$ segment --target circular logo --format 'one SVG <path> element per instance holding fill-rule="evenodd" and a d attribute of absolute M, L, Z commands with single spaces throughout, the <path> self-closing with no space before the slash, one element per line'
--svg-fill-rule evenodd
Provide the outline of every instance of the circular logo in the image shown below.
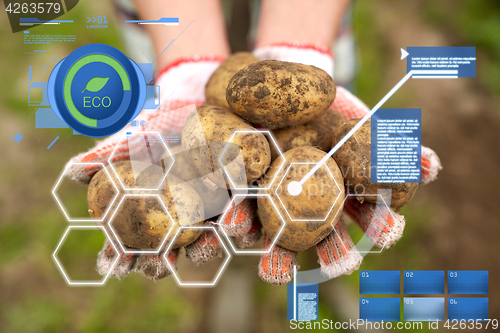
<path fill-rule="evenodd" d="M 144 104 L 146 93 L 146 82 L 141 70 L 135 63 L 116 48 L 103 44 L 90 44 L 78 48 L 56 65 L 51 73 L 48 84 L 48 95 L 50 104 L 55 113 L 74 130 L 81 134 L 92 137 L 102 137 L 110 135 L 119 131 L 138 115 Z"/>

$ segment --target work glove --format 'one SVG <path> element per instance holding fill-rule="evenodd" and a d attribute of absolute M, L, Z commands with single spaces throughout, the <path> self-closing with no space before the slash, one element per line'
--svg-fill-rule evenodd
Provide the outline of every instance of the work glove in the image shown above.
<path fill-rule="evenodd" d="M 178 137 L 181 133 L 187 118 L 192 111 L 205 102 L 205 85 L 212 74 L 222 61 L 223 57 L 211 56 L 194 56 L 186 58 L 182 58 L 169 64 L 160 70 L 154 84 L 160 87 L 161 105 L 154 111 L 142 110 L 135 120 L 141 126 L 133 127 L 131 123 L 118 132 L 97 143 L 93 148 L 72 158 L 67 164 L 68 170 L 67 174 L 76 181 L 84 183 L 89 183 L 93 175 L 101 168 L 102 164 L 93 165 L 90 163 L 109 163 L 129 159 L 131 155 L 140 154 L 142 150 L 146 150 L 146 146 L 136 146 L 129 148 L 127 141 L 121 141 L 128 132 L 155 132 L 163 136 Z M 115 149 L 117 150 L 110 160 L 109 158 Z M 74 163 L 86 163 L 86 165 L 76 164 Z"/>
<path fill-rule="evenodd" d="M 391 210 L 385 205 L 378 205 L 367 202 L 361 203 L 354 197 L 348 196 L 345 202 L 343 212 L 354 220 L 356 224 L 360 226 L 370 242 L 377 247 L 386 248 L 396 243 L 402 236 L 405 224 L 405 220 L 403 216 Z M 344 216 L 341 216 L 333 231 L 315 246 L 321 270 L 327 277 L 332 278 L 351 273 L 360 267 L 362 257 L 351 238 L 344 222 Z M 284 42 L 256 49 L 253 54 L 261 60 L 276 60 L 294 62 L 315 66 L 324 70 L 333 76 L 334 60 L 332 53 L 325 47 L 301 43 Z M 259 266 L 259 276 L 264 281 L 278 285 L 290 282 L 293 277 L 293 266 L 297 264 L 298 253 L 281 247 L 276 245 L 267 253 L 262 254 Z M 364 117 L 370 110 L 363 102 L 343 87 L 337 86 L 336 97 L 330 108 L 342 114 L 347 120 Z M 422 146 L 422 184 L 426 184 L 436 179 L 441 166 L 438 156 L 432 149 Z M 268 237 L 264 236 L 264 248 L 270 244 Z"/>
<path fill-rule="evenodd" d="M 170 137 L 180 137 L 185 122 L 190 113 L 205 102 L 205 84 L 218 66 L 223 61 L 223 57 L 211 56 L 193 56 L 175 61 L 160 70 L 155 82 L 160 88 L 162 102 L 155 111 L 143 110 L 135 120 L 140 126 L 134 127 L 130 124 L 119 132 L 99 142 L 91 149 L 74 157 L 68 162 L 66 175 L 79 182 L 89 183 L 92 177 L 106 164 L 122 160 L 132 159 L 145 153 L 147 145 L 128 145 L 126 140 L 122 140 L 127 132 L 158 132 L 163 138 Z M 175 249 L 166 254 L 162 252 L 155 254 L 128 254 L 123 252 L 120 246 L 113 247 L 112 240 L 107 239 L 102 249 L 98 254 L 97 269 L 100 274 L 105 275 L 112 269 L 110 276 L 120 278 L 127 276 L 131 271 L 135 271 L 155 281 L 164 278 L 172 273 L 171 269 L 177 269 L 177 259 L 180 249 Z M 185 247 L 186 256 L 195 263 L 201 265 L 223 254 L 219 240 L 214 234 L 212 230 L 205 230 L 196 241 Z M 248 233 L 252 225 L 251 220 L 247 229 L 241 236 Z M 243 226 L 248 219 L 243 218 L 241 223 L 235 223 Z M 209 221 L 205 223 L 212 226 L 216 224 Z M 118 256 L 117 264 L 112 266 Z M 240 204 L 245 206 L 246 200 Z M 232 211 L 226 215 L 231 217 Z"/>

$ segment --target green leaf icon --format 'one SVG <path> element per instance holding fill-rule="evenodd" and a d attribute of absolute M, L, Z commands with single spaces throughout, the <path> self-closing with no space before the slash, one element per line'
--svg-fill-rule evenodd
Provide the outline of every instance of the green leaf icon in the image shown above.
<path fill-rule="evenodd" d="M 84 90 L 82 90 L 82 94 L 85 90 L 87 90 L 91 92 L 97 92 L 103 88 L 106 84 L 109 79 L 109 77 L 95 77 L 91 79 L 90 79 L 87 84 Z"/>

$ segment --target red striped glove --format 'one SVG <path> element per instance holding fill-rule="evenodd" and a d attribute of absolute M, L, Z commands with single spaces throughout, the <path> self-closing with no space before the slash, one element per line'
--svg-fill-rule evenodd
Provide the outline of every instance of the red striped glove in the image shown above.
<path fill-rule="evenodd" d="M 120 279 L 128 275 L 133 271 L 153 280 L 155 282 L 172 274 L 172 269 L 177 270 L 177 262 L 179 249 L 171 250 L 166 257 L 163 250 L 157 254 L 126 254 L 122 252 L 121 248 L 117 246 L 118 252 L 114 249 L 109 240 L 106 240 L 102 250 L 98 253 L 97 264 L 97 271 L 102 275 L 107 275 L 109 271 L 111 277 Z M 218 239 L 210 229 L 204 232 L 191 244 L 185 247 L 186 257 L 197 265 L 202 265 L 209 262 L 217 257 L 222 257 L 222 247 Z M 117 264 L 113 268 L 113 264 L 117 256 L 119 257 Z M 168 265 L 165 259 L 165 257 L 168 261 Z"/>
<path fill-rule="evenodd" d="M 215 56 L 195 56 L 181 59 L 170 64 L 161 70 L 156 80 L 156 84 L 160 86 L 161 96 L 166 96 L 158 109 L 153 112 L 143 110 L 135 121 L 145 120 L 145 126 L 141 126 L 136 130 L 130 124 L 119 132 L 98 143 L 94 148 L 71 159 L 68 163 L 70 167 L 68 175 L 79 182 L 88 183 L 96 172 L 100 169 L 102 165 L 79 165 L 73 163 L 107 163 L 141 156 L 147 146 L 139 145 L 127 145 L 126 141 L 120 142 L 126 132 L 142 131 L 157 132 L 162 136 L 180 136 L 186 120 L 190 113 L 205 102 L 205 85 L 215 69 L 219 66 L 223 59 Z M 171 268 L 176 269 L 177 265 L 178 249 L 171 251 L 167 256 L 170 266 L 166 262 L 162 252 L 158 254 L 125 254 L 120 251 L 116 252 L 107 239 L 98 255 L 97 266 L 99 273 L 106 275 L 111 268 L 110 276 L 121 278 L 127 276 L 130 272 L 135 271 L 155 281 L 164 278 L 172 273 Z M 197 264 L 203 264 L 223 254 L 220 242 L 210 230 L 203 233 L 195 242 L 185 247 L 186 256 Z M 118 255 L 119 259 L 114 268 L 112 265 Z M 232 212 L 226 215 L 231 219 Z M 247 228 L 242 234 L 249 232 Z"/>
<path fill-rule="evenodd" d="M 348 198 L 343 209 L 365 232 L 370 242 L 379 247 L 387 247 L 397 242 L 403 233 L 405 221 L 403 216 L 385 208 L 367 202 L 360 204 L 356 199 Z M 356 248 L 346 229 L 343 219 L 341 218 L 330 235 L 317 244 L 316 248 L 322 272 L 331 278 L 345 274 L 349 274 L 358 268 L 362 261 L 362 257 Z M 333 76 L 334 60 L 332 53 L 325 47 L 301 43 L 284 42 L 257 49 L 253 53 L 261 60 L 271 59 L 294 62 L 315 66 L 324 70 Z M 291 272 L 297 261 L 297 253 L 287 250 L 276 245 L 270 253 L 262 255 L 259 267 L 259 275 L 264 281 L 276 284 L 282 284 L 291 281 L 292 277 Z M 370 110 L 365 104 L 343 87 L 337 86 L 337 94 L 331 109 L 338 111 L 348 120 L 365 116 Z M 442 168 L 437 154 L 430 148 L 422 147 L 422 183 L 426 184 L 436 179 L 438 171 Z"/>
<path fill-rule="evenodd" d="M 126 140 L 122 140 L 127 132 L 156 132 L 163 136 L 180 136 L 187 118 L 194 109 L 205 102 L 205 84 L 224 58 L 217 56 L 193 56 L 175 61 L 163 68 L 156 79 L 156 85 L 160 86 L 161 104 L 154 112 L 143 110 L 135 120 L 139 123 L 145 120 L 145 126 L 134 127 L 130 124 L 117 133 L 99 142 L 91 149 L 72 158 L 68 163 L 68 175 L 75 180 L 84 183 L 89 183 L 91 178 L 103 166 L 99 164 L 93 165 L 80 165 L 74 163 L 106 163 L 130 158 L 130 155 L 140 154 L 142 150 L 147 149 L 145 145 L 132 147 L 128 146 Z M 116 153 L 110 158 L 112 152 L 117 148 Z"/>

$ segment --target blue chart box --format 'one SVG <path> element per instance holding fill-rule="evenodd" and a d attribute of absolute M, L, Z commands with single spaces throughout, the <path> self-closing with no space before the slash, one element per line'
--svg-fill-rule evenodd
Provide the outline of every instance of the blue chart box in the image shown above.
<path fill-rule="evenodd" d="M 444 294 L 445 276 L 445 271 L 404 271 L 404 294 Z"/>
<path fill-rule="evenodd" d="M 407 51 L 409 54 L 407 58 L 407 72 L 421 70 L 429 71 L 456 70 L 459 72 L 453 75 L 460 77 L 476 77 L 476 47 L 407 47 Z M 428 75 L 433 75 L 428 73 L 424 73 Z"/>
<path fill-rule="evenodd" d="M 400 298 L 360 298 L 360 307 L 359 318 L 368 321 L 400 321 Z"/>
<path fill-rule="evenodd" d="M 421 183 L 421 109 L 380 109 L 372 116 L 371 125 L 371 182 L 376 183 Z"/>
<path fill-rule="evenodd" d="M 359 282 L 360 289 L 359 294 L 400 294 L 400 271 L 359 271 L 360 284 Z"/>
<path fill-rule="evenodd" d="M 445 317 L 445 303 L 444 298 L 404 298 L 404 321 L 444 321 Z"/>
<path fill-rule="evenodd" d="M 448 320 L 464 320 L 466 321 L 471 320 L 481 320 L 489 318 L 488 315 L 488 298 L 448 298 Z"/>
<path fill-rule="evenodd" d="M 448 294 L 488 294 L 488 271 L 448 271 Z"/>
<path fill-rule="evenodd" d="M 46 82 L 32 82 L 28 87 L 28 105 L 33 106 L 48 106 L 49 104 L 47 92 L 47 87 L 48 83 Z"/>
<path fill-rule="evenodd" d="M 151 63 L 137 63 L 138 66 L 142 72 L 146 81 L 147 84 L 152 83 L 153 79 L 153 64 Z"/>
<path fill-rule="evenodd" d="M 147 85 L 146 88 L 146 100 L 144 104 L 143 109 L 148 110 L 155 110 L 160 104 L 160 99 L 159 92 L 157 97 L 156 91 L 160 92 L 160 87 L 158 86 Z"/>
<path fill-rule="evenodd" d="M 68 128 L 69 126 L 55 114 L 52 108 L 39 108 L 35 114 L 35 128 Z"/>
<path fill-rule="evenodd" d="M 315 321 L 319 320 L 318 311 L 318 302 L 319 288 L 317 283 L 296 283 L 296 294 L 294 298 L 294 283 L 287 283 L 287 318 L 289 321 L 293 319 L 300 321 Z"/>

